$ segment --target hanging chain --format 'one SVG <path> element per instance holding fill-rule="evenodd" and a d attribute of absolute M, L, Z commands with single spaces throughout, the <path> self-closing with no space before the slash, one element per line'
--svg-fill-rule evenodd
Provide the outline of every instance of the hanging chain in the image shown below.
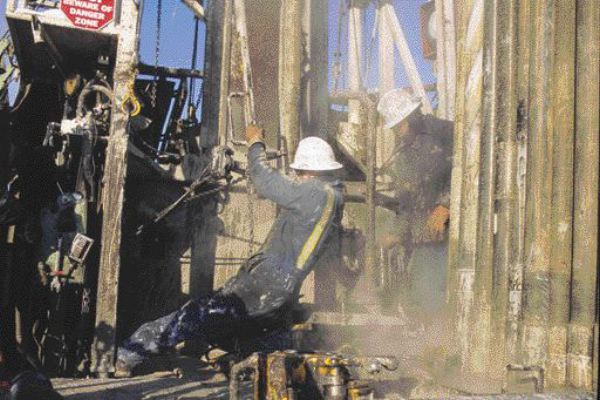
<path fill-rule="evenodd" d="M 152 86 L 151 95 L 151 104 L 153 109 L 157 108 L 156 107 L 157 95 L 158 75 L 158 71 L 160 51 L 161 28 L 162 6 L 162 0 L 158 0 L 157 5 L 156 33 L 155 50 L 155 73 Z"/>

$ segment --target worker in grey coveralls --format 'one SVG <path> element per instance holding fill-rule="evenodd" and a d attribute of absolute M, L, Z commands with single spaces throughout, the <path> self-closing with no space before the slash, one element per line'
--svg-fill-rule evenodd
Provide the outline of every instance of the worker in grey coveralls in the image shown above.
<path fill-rule="evenodd" d="M 308 137 L 300 141 L 295 157 L 294 163 L 289 166 L 296 171 L 296 179 L 291 179 L 268 165 L 266 155 L 262 128 L 251 126 L 246 129 L 246 139 L 249 145 L 248 156 L 248 169 L 250 178 L 258 193 L 278 204 L 281 210 L 266 241 L 258 252 L 249 259 L 236 275 L 226 282 L 222 289 L 212 295 L 190 301 L 178 310 L 162 318 L 142 325 L 118 350 L 117 371 L 123 376 L 148 356 L 174 348 L 176 344 L 185 340 L 200 339 L 208 344 L 220 346 L 242 335 L 256 335 L 285 326 L 290 307 L 298 298 L 301 284 L 314 266 L 323 248 L 331 245 L 339 237 L 343 207 L 342 185 L 335 177 L 335 172 L 343 167 L 336 161 L 331 147 L 323 140 L 317 137 Z"/>
<path fill-rule="evenodd" d="M 382 235 L 379 239 L 383 248 L 402 254 L 398 268 L 410 275 L 398 275 L 399 284 L 410 286 L 411 295 L 404 299 L 414 303 L 434 305 L 440 309 L 443 301 L 445 269 L 434 274 L 430 269 L 437 265 L 431 260 L 411 272 L 409 265 L 415 248 L 443 242 L 447 239 L 447 231 L 450 215 L 449 209 L 453 143 L 453 122 L 438 118 L 433 115 L 421 113 L 422 100 L 402 88 L 390 90 L 381 96 L 378 106 L 378 110 L 384 121 L 384 128 L 394 136 L 395 145 L 393 162 L 384 172 L 393 178 L 395 189 L 394 195 L 398 204 L 396 211 L 397 221 L 392 228 L 397 231 Z M 419 284 L 427 287 L 427 291 L 423 291 Z M 428 246 L 429 251 L 436 246 Z"/>

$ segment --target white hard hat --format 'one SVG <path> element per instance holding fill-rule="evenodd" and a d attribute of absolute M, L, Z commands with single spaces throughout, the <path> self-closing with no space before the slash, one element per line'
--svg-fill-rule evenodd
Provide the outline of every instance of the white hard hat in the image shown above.
<path fill-rule="evenodd" d="M 343 168 L 343 165 L 336 161 L 332 148 L 325 140 L 315 136 L 313 136 L 302 139 L 299 143 L 295 154 L 294 161 L 290 166 L 292 168 L 298 170 L 321 171 L 326 171 L 335 170 Z"/>
<path fill-rule="evenodd" d="M 413 95 L 404 89 L 400 89 L 391 90 L 382 95 L 377 107 L 378 112 L 383 116 L 385 124 L 384 129 L 390 129 L 401 122 L 421 106 L 421 102 L 418 97 Z"/>

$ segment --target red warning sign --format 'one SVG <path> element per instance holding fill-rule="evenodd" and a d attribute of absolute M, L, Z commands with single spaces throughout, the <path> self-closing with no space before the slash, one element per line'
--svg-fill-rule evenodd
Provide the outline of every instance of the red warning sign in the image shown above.
<path fill-rule="evenodd" d="M 113 20 L 114 12 L 114 6 L 115 0 L 61 0 L 61 9 L 72 23 L 77 27 L 95 30 L 102 28 Z"/>

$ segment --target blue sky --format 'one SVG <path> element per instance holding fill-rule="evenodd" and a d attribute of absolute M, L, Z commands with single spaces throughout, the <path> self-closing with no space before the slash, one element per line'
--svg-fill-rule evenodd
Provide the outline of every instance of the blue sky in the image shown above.
<path fill-rule="evenodd" d="M 159 63 L 163 65 L 182 67 L 190 67 L 191 61 L 194 26 L 192 14 L 179 0 L 163 0 L 161 44 Z M 422 58 L 419 25 L 419 7 L 427 0 L 393 0 L 396 11 L 406 35 L 418 68 L 424 83 L 435 82 L 430 62 Z M 142 23 L 141 60 L 154 65 L 156 26 L 156 12 L 157 0 L 145 0 L 145 6 Z M 339 0 L 329 0 L 329 43 L 330 61 L 335 50 L 337 30 Z M 366 12 L 364 33 L 365 37 L 364 42 L 368 44 L 374 17 L 374 10 L 372 5 Z M 397 86 L 409 85 L 399 61 L 396 66 Z M 200 32 L 200 45 L 198 63 L 200 70 L 203 65 L 202 61 L 204 45 L 204 27 L 201 23 Z M 4 32 L 7 28 L 4 16 L 0 19 L 0 31 Z M 372 76 L 368 81 L 368 86 L 376 86 L 376 76 Z M 377 65 L 376 45 L 373 57 L 374 62 L 373 67 L 375 72 Z M 5 10 L 6 0 L 0 0 L 0 5 L 3 15 Z M 345 55 L 345 45 L 341 50 Z M 345 23 L 343 33 L 347 29 Z"/>

